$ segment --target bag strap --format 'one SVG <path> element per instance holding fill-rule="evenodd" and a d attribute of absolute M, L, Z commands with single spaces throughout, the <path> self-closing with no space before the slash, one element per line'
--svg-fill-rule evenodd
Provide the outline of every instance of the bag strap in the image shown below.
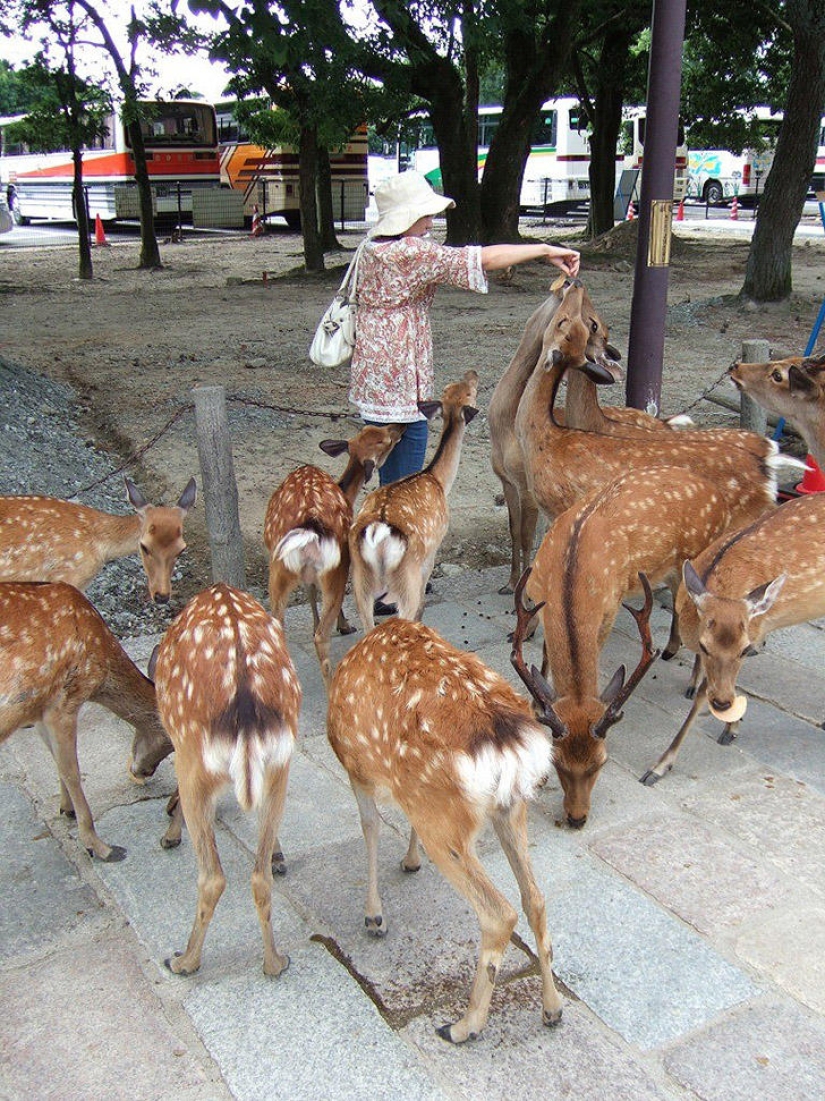
<path fill-rule="evenodd" d="M 356 299 L 358 266 L 364 248 L 366 244 L 366 239 L 358 245 L 354 256 L 348 267 L 338 291 L 338 296 L 345 297 L 352 301 Z"/>

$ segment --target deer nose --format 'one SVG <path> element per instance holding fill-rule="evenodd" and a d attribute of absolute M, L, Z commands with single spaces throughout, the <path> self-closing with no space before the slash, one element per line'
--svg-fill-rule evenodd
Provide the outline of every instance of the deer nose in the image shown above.
<path fill-rule="evenodd" d="M 168 593 L 156 592 L 153 599 L 156 604 L 168 604 L 170 600 L 170 594 Z"/>
<path fill-rule="evenodd" d="M 720 700 L 716 698 L 712 698 L 710 701 L 712 708 L 717 711 L 723 712 L 729 710 L 732 705 L 733 700 Z"/>
<path fill-rule="evenodd" d="M 587 820 L 587 814 L 578 818 L 571 815 L 567 816 L 568 825 L 574 829 L 581 829 L 585 824 Z"/>

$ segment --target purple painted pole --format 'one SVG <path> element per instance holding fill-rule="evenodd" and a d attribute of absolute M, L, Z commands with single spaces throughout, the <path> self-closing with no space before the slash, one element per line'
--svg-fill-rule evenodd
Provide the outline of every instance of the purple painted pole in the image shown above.
<path fill-rule="evenodd" d="M 646 121 L 634 285 L 630 321 L 626 393 L 627 405 L 657 414 L 660 404 L 669 267 L 673 193 L 678 128 L 682 57 L 685 23 L 686 0 L 653 0 L 651 46 L 649 66 Z"/>

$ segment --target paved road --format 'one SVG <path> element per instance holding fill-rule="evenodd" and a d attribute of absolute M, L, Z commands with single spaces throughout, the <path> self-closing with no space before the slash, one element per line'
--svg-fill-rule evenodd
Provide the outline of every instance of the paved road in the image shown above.
<path fill-rule="evenodd" d="M 718 746 L 719 724 L 707 716 L 687 741 L 673 773 L 652 789 L 637 782 L 674 734 L 688 706 L 682 695 L 690 662 L 656 663 L 609 735 L 610 760 L 596 786 L 591 819 L 581 832 L 561 825 L 561 795 L 554 777 L 530 810 L 532 857 L 545 896 L 565 1014 L 559 1029 L 543 1029 L 530 932 L 522 917 L 481 1039 L 453 1048 L 434 1032 L 466 1002 L 478 931 L 467 906 L 427 863 L 416 877 L 399 872 L 406 841 L 401 818 L 389 810 L 379 852 L 388 937 L 367 939 L 363 928 L 364 850 L 354 800 L 324 734 L 324 699 L 305 606 L 289 610 L 287 632 L 304 691 L 300 748 L 293 766 L 282 837 L 289 868 L 276 887 L 273 911 L 277 944 L 291 955 L 291 968 L 275 981 L 263 977 L 258 929 L 249 887 L 256 828 L 227 797 L 221 804 L 218 842 L 229 883 L 208 936 L 201 971 L 190 979 L 171 976 L 160 961 L 185 943 L 195 908 L 196 872 L 189 840 L 170 853 L 158 847 L 174 773 L 168 760 L 147 788 L 132 787 L 124 774 L 130 731 L 93 705 L 82 715 L 81 766 L 101 837 L 129 848 L 123 864 L 93 865 L 77 845 L 74 825 L 57 816 L 57 782 L 52 762 L 33 732 L 19 732 L 0 749 L 0 785 L 4 809 L 0 830 L 0 1098 L 209 1101 L 403 1099 L 580 1099 L 584 1101 L 754 1101 L 820 1101 L 825 1094 L 825 783 L 825 633 L 816 624 L 772 635 L 765 652 L 746 662 L 742 682 L 752 699 L 736 745 Z M 507 571 L 496 569 L 440 578 L 424 620 L 509 675 L 510 599 L 494 595 Z M 635 665 L 638 643 L 630 616 L 622 612 L 602 661 L 606 676 L 623 660 Z M 515 883 L 491 835 L 480 850 L 493 876 L 517 906 Z M 666 639 L 669 615 L 658 606 L 653 616 L 656 641 Z M 128 647 L 144 666 L 155 639 L 146 637 Z M 333 640 L 336 660 L 353 640 Z M 538 643 L 530 642 L 527 657 L 537 661 Z"/>

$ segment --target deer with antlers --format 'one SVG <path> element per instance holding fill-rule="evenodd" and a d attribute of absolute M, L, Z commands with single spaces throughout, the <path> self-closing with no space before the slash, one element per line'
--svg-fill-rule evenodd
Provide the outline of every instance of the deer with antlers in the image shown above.
<path fill-rule="evenodd" d="M 481 929 L 481 946 L 467 1010 L 458 1021 L 438 1028 L 441 1037 L 456 1044 L 477 1037 L 487 1021 L 494 984 L 517 919 L 516 911 L 489 879 L 476 853 L 476 840 L 485 822 L 491 822 L 519 885 L 522 904 L 534 936 L 542 982 L 543 1024 L 554 1025 L 561 1019 L 562 1004 L 552 976 L 552 947 L 547 930 L 545 901 L 535 881 L 529 858 L 526 803 L 545 779 L 550 767 L 551 745 L 526 704 L 503 677 L 484 666 L 476 656 L 459 651 L 422 623 L 393 618 L 375 628 L 344 657 L 334 673 L 329 697 L 328 730 L 330 744 L 347 773 L 358 804 L 367 852 L 368 878 L 365 911 L 366 933 L 382 938 L 388 930 L 378 887 L 377 858 L 379 819 L 375 800 L 386 792 L 405 813 L 413 829 L 402 868 L 415 872 L 420 865 L 419 837 L 430 859 L 476 912 Z"/>
<path fill-rule="evenodd" d="M 283 624 L 286 605 L 291 592 L 300 584 L 307 585 L 313 619 L 315 647 L 325 684 L 328 688 L 331 673 L 329 656 L 330 636 L 336 619 L 339 633 L 348 634 L 354 630 L 344 616 L 342 608 L 350 566 L 349 534 L 356 497 L 375 469 L 379 468 L 401 436 L 403 428 L 397 425 L 365 426 L 352 440 L 323 440 L 319 446 L 329 456 L 348 454 L 347 466 L 338 481 L 316 466 L 305 465 L 290 473 L 270 498 L 265 518 L 264 538 L 269 554 L 269 597 L 272 614 Z M 321 615 L 317 607 L 317 589 L 321 591 Z"/>
<path fill-rule="evenodd" d="M 419 402 L 419 407 L 428 419 L 440 411 L 443 419 L 443 429 L 435 455 L 423 470 L 373 491 L 366 497 L 350 531 L 353 594 L 362 623 L 368 632 L 374 626 L 373 597 L 379 596 L 398 605 L 398 615 L 406 619 L 419 619 L 422 613 L 426 585 L 433 568 L 436 554 L 448 529 L 449 518 L 448 497 L 456 477 L 466 429 L 477 413 L 478 374 L 471 369 L 460 381 L 447 385 L 440 401 Z"/>
<path fill-rule="evenodd" d="M 186 546 L 183 536 L 183 521 L 196 499 L 196 484 L 194 478 L 189 481 L 175 506 L 154 506 L 149 504 L 128 477 L 125 481 L 127 498 L 137 515 L 116 515 L 57 498 L 38 496 L 0 496 L 0 581 L 63 581 L 83 590 L 107 562 L 139 551 L 147 579 L 150 598 L 157 603 L 168 603 L 171 593 L 171 577 L 175 563 Z"/>
<path fill-rule="evenodd" d="M 106 844 L 97 834 L 90 808 L 83 791 L 77 753 L 77 720 L 82 706 L 89 701 L 105 707 L 135 729 L 128 774 L 138 783 L 144 782 L 173 749 L 157 715 L 154 685 L 133 663 L 89 600 L 74 587 L 65 583 L 27 583 L 1 582 L 0 587 L 0 647 L 4 659 L 0 663 L 0 741 L 4 741 L 19 728 L 37 723 L 56 764 L 60 783 L 60 812 L 77 820 L 79 841 L 92 857 L 107 862 L 121 861 L 127 853 L 123 847 Z"/>
<path fill-rule="evenodd" d="M 825 356 L 814 358 L 794 357 L 763 363 L 736 363 L 730 368 L 729 377 L 738 390 L 747 394 L 766 409 L 786 419 L 803 437 L 809 452 L 821 467 L 825 467 Z"/>
<path fill-rule="evenodd" d="M 662 778 L 673 766 L 682 743 L 697 714 L 707 705 L 712 715 L 727 725 L 718 739 L 724 745 L 733 740 L 746 707 L 746 698 L 735 691 L 742 658 L 756 654 L 756 647 L 771 631 L 825 616 L 825 494 L 816 494 L 787 502 L 749 526 L 715 540 L 700 555 L 683 565 L 683 582 L 676 597 L 683 641 L 697 656 L 694 683 L 687 693 L 694 698 L 689 714 L 670 746 L 651 769 L 641 779 L 648 787 Z"/>
<path fill-rule="evenodd" d="M 282 857 L 278 836 L 285 800 L 290 761 L 296 737 L 301 690 L 279 622 L 249 595 L 220 582 L 194 597 L 175 619 L 156 650 L 152 663 L 161 718 L 174 747 L 179 803 L 172 801 L 173 821 L 161 844 L 169 848 L 179 840 L 182 815 L 191 836 L 198 866 L 198 899 L 195 918 L 186 950 L 164 961 L 173 973 L 188 975 L 198 970 L 207 929 L 226 884 L 215 840 L 214 824 L 216 796 L 230 783 L 243 810 L 259 809 L 259 843 L 252 875 L 252 890 L 263 938 L 265 975 L 278 976 L 288 965 L 288 958 L 276 950 L 271 922 L 272 868 Z"/>

